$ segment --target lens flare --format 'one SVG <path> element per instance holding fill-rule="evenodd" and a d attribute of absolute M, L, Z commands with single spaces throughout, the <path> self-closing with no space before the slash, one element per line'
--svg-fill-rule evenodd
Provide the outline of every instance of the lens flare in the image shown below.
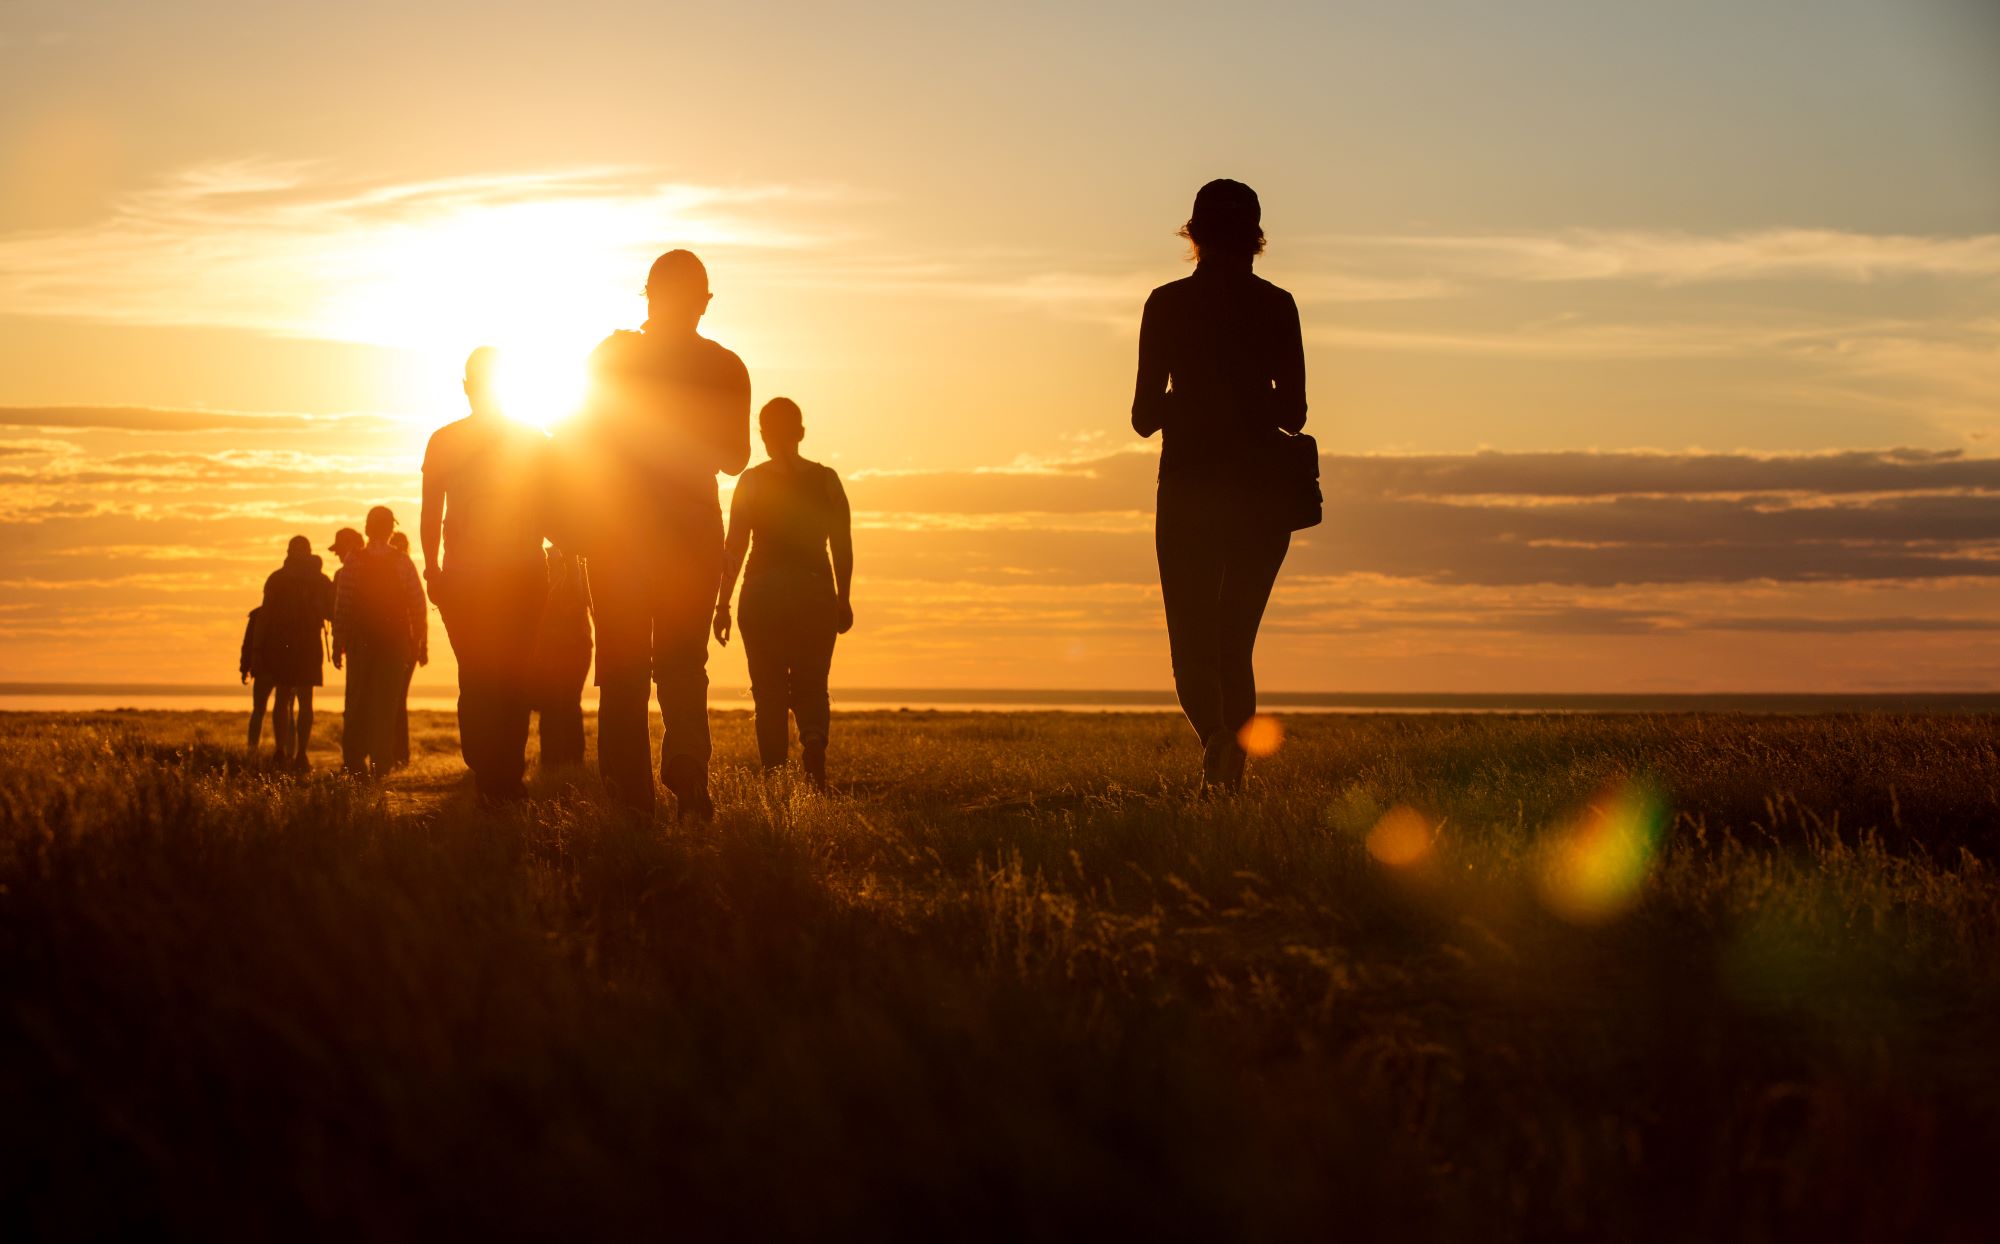
<path fill-rule="evenodd" d="M 1597 925 L 1618 917 L 1636 903 L 1657 853 L 1668 820 L 1663 803 L 1647 787 L 1626 782 L 1608 789 L 1578 816 L 1546 841 L 1541 860 L 1539 891 L 1544 904 L 1556 915 L 1575 924 Z"/>
<path fill-rule="evenodd" d="M 1396 868 L 1410 868 L 1422 862 L 1432 853 L 1432 829 L 1422 815 L 1406 805 L 1399 805 L 1384 814 L 1367 835 L 1366 847 L 1370 855 L 1380 863 Z"/>
<path fill-rule="evenodd" d="M 1251 717 L 1239 731 L 1237 741 L 1244 752 L 1251 758 L 1264 758 L 1276 753 L 1282 745 L 1284 734 L 1283 727 L 1275 718 L 1261 714 Z"/>

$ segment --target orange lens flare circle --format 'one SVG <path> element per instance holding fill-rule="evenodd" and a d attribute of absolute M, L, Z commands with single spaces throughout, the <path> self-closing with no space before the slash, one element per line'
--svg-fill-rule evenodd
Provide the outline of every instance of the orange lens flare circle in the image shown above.
<path fill-rule="evenodd" d="M 1433 830 L 1422 814 L 1405 805 L 1400 805 L 1385 813 L 1367 835 L 1365 843 L 1369 855 L 1377 861 L 1392 868 L 1404 869 L 1418 865 L 1430 856 L 1433 848 Z"/>
<path fill-rule="evenodd" d="M 1237 741 L 1242 750 L 1251 758 L 1266 758 L 1276 753 L 1282 745 L 1284 737 L 1284 728 L 1275 718 L 1261 714 L 1252 717 L 1238 732 Z"/>

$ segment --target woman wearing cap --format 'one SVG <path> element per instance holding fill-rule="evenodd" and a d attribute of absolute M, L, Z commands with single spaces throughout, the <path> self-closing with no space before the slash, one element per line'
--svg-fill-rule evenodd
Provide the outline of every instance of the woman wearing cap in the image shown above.
<path fill-rule="evenodd" d="M 1264 248 L 1259 200 L 1251 187 L 1225 178 L 1202 186 L 1181 235 L 1192 245 L 1196 267 L 1191 275 L 1153 290 L 1143 311 L 1132 424 L 1142 437 L 1163 433 L 1156 520 L 1156 548 L 1178 699 L 1204 746 L 1204 785 L 1239 789 L 1246 757 L 1237 736 L 1255 713 L 1254 645 L 1262 615 L 1289 544 L 1290 525 L 1269 506 L 1271 443 L 1303 428 L 1307 411 L 1299 315 L 1291 294 L 1252 273 L 1254 259 Z"/>

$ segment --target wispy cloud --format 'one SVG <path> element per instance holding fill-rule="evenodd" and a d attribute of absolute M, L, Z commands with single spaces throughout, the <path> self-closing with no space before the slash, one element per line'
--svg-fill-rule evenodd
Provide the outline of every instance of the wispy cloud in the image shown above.
<path fill-rule="evenodd" d="M 107 218 L 82 228 L 20 232 L 0 237 L 0 313 L 180 325 L 207 325 L 396 345 L 418 345 L 427 324 L 566 315 L 610 294 L 627 298 L 647 259 L 668 244 L 766 248 L 797 247 L 809 237 L 777 209 L 807 192 L 780 186 L 729 187 L 668 182 L 616 168 L 497 174 L 408 183 L 351 181 L 311 163 L 240 161 L 199 166 L 115 202 Z"/>
<path fill-rule="evenodd" d="M 1508 234 L 1457 236 L 1375 236 L 1323 239 L 1320 244 L 1350 253 L 1389 252 L 1406 256 L 1422 268 L 1459 280 L 1567 282 L 1624 280 L 1676 283 L 1796 279 L 1862 282 L 1911 277 L 2000 278 L 2000 234 L 1945 236 L 1878 234 L 1809 229 L 1776 229 L 1716 235 L 1669 232 L 1574 229 L 1548 234 Z"/>

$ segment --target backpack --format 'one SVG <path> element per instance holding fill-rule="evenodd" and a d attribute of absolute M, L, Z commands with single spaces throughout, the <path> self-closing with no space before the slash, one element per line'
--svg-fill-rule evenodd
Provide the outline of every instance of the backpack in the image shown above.
<path fill-rule="evenodd" d="M 401 555 L 385 550 L 366 550 L 350 560 L 343 573 L 349 578 L 350 601 L 348 647 L 406 662 L 412 657 L 414 648 L 405 587 L 397 564 Z"/>
<path fill-rule="evenodd" d="M 317 647 L 317 636 L 321 620 L 320 584 L 317 575 L 310 576 L 287 569 L 274 576 L 268 586 L 260 627 L 265 638 L 261 646 L 269 651 L 289 655 Z"/>

